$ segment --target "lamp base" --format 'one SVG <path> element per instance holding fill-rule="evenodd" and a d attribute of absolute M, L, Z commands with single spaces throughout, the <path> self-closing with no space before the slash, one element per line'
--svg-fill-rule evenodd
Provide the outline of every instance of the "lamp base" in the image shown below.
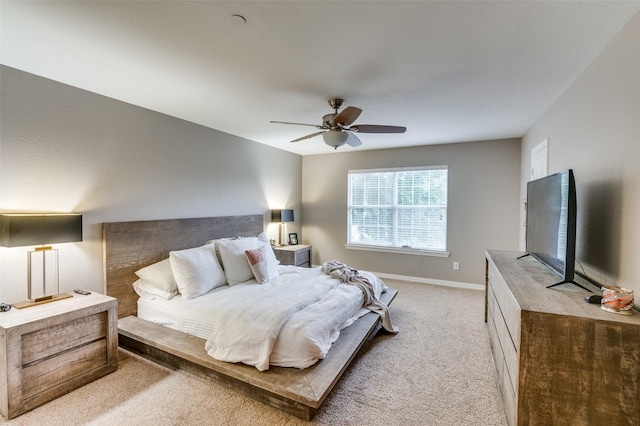
<path fill-rule="evenodd" d="M 73 297 L 70 293 L 61 293 L 53 295 L 42 297 L 32 300 L 15 303 L 11 305 L 18 309 L 21 309 L 44 304 Z"/>
<path fill-rule="evenodd" d="M 285 239 L 287 235 L 287 224 L 283 222 L 279 224 L 279 246 L 287 246 L 287 240 Z"/>

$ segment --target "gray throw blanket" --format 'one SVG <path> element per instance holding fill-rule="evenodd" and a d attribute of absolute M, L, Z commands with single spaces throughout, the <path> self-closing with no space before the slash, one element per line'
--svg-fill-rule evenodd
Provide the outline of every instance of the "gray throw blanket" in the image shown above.
<path fill-rule="evenodd" d="M 398 328 L 392 324 L 388 308 L 386 305 L 376 298 L 373 286 L 369 279 L 363 276 L 355 269 L 339 261 L 334 260 L 322 264 L 322 271 L 332 277 L 338 279 L 344 283 L 356 286 L 363 292 L 364 298 L 364 307 L 378 314 L 381 318 L 383 328 L 387 331 L 394 334 L 398 332 Z"/>

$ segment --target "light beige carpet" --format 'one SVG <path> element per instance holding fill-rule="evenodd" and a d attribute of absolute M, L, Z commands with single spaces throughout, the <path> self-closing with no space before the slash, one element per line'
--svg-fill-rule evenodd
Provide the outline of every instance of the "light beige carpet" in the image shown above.
<path fill-rule="evenodd" d="M 325 402 L 311 423 L 325 425 L 505 425 L 491 363 L 484 318 L 484 295 L 481 291 L 450 288 L 423 284 L 388 280 L 388 284 L 400 291 L 391 307 L 393 321 L 401 329 L 398 335 L 390 335 L 379 332 L 370 338 Z M 120 350 L 119 369 L 113 373 L 10 421 L 2 419 L 0 423 L 10 425 L 299 425 L 308 423 L 190 374 L 165 368 L 124 350 Z"/>

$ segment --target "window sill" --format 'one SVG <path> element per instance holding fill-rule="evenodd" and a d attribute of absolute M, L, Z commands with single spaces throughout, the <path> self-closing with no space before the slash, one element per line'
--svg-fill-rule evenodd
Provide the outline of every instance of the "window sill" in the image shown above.
<path fill-rule="evenodd" d="M 446 251 L 439 251 L 418 249 L 406 248 L 387 247 L 377 246 L 364 245 L 350 244 L 345 244 L 346 249 L 369 251 L 402 254 L 418 255 L 422 256 L 441 257 L 449 257 L 450 253 Z"/>

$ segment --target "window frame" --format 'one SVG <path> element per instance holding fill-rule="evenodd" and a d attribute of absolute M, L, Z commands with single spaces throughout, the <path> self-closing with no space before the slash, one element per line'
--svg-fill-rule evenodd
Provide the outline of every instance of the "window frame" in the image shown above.
<path fill-rule="evenodd" d="M 345 248 L 348 249 L 378 252 L 394 253 L 440 257 L 447 257 L 451 254 L 448 251 L 448 233 L 449 185 L 449 169 L 447 165 L 434 165 L 432 166 L 398 167 L 392 168 L 360 169 L 348 170 L 347 175 L 347 231 Z M 410 171 L 426 171 L 429 170 L 447 170 L 447 196 L 446 211 L 447 220 L 445 232 L 445 246 L 444 250 L 415 248 L 405 247 L 387 246 L 353 243 L 349 242 L 350 239 L 352 199 L 351 175 L 356 174 L 379 173 L 394 173 Z M 397 203 L 397 184 L 394 187 L 394 194 L 393 207 L 394 211 L 400 207 Z"/>

